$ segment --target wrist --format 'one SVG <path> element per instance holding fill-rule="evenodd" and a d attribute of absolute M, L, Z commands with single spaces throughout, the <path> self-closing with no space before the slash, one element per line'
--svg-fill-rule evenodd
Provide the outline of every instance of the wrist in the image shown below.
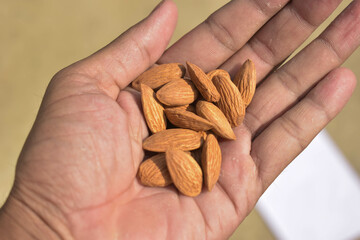
<path fill-rule="evenodd" d="M 4 236 L 4 239 L 72 239 L 72 238 L 68 231 L 61 222 L 61 221 L 50 214 L 51 210 L 40 204 L 20 196 L 14 196 L 15 194 L 11 193 L 4 206 L 0 210 L 0 236 Z"/>

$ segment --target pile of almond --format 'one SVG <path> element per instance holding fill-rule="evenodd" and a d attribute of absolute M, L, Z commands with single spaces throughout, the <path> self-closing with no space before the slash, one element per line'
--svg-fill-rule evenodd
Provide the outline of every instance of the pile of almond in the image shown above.
<path fill-rule="evenodd" d="M 203 183 L 210 192 L 219 178 L 221 166 L 221 152 L 217 137 L 230 140 L 237 139 L 232 129 L 242 124 L 245 114 L 245 110 L 253 98 L 256 86 L 256 76 L 254 64 L 251 60 L 247 60 L 242 66 L 232 81 L 228 72 L 221 69 L 214 70 L 206 74 L 200 67 L 188 62 L 186 67 L 178 63 L 163 64 L 152 68 L 143 73 L 133 81 L 132 87 L 142 92 L 141 96 L 143 111 L 148 127 L 152 134 L 143 141 L 143 150 L 158 153 L 141 163 L 138 172 L 138 178 L 143 185 L 157 187 L 164 187 L 173 183 L 180 192 L 188 196 L 196 196 L 201 193 Z"/>

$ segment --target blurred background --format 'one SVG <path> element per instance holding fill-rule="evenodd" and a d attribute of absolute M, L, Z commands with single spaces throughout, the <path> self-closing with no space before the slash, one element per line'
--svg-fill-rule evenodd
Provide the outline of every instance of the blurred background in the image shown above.
<path fill-rule="evenodd" d="M 155 0 L 134 0 L 130 1 L 118 0 L 64 0 L 60 1 L 50 0 L 2 0 L 0 11 L 0 28 L 2 33 L 0 37 L 0 144 L 0 207 L 5 200 L 11 188 L 17 159 L 27 135 L 32 125 L 48 82 L 55 73 L 73 62 L 85 57 L 107 44 L 128 28 L 146 16 L 159 1 Z M 360 91 L 358 87 L 349 103 L 338 117 L 329 124 L 327 130 L 340 148 L 358 174 L 360 173 Z M 178 24 L 171 44 L 201 22 L 210 14 L 229 1 L 221 0 L 174 0 L 178 6 L 179 14 Z M 253 211 L 233 235 L 232 239 L 270 239 L 274 238 L 256 211 Z M 353 69 L 359 80 L 360 74 L 360 52 L 358 49 L 343 66 Z M 344 0 L 332 16 L 309 38 L 308 42 L 319 34 L 351 1 Z"/>

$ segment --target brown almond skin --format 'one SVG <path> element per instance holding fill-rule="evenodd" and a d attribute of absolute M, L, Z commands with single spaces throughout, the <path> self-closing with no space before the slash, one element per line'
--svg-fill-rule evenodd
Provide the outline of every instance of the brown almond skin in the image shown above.
<path fill-rule="evenodd" d="M 190 104 L 196 100 L 198 96 L 198 91 L 192 81 L 181 79 L 173 81 L 172 81 L 168 83 L 158 90 L 156 94 L 157 99 L 162 103 L 168 106 L 180 106 Z"/>
<path fill-rule="evenodd" d="M 170 107 L 166 106 L 166 109 L 176 109 L 181 110 L 179 109 L 191 112 L 196 113 L 196 110 L 194 106 L 192 105 L 191 105 L 187 104 L 189 105 L 185 105 L 174 107 Z"/>
<path fill-rule="evenodd" d="M 197 131 L 206 131 L 212 128 L 213 128 L 213 124 L 207 120 L 199 116 L 194 113 L 180 109 L 175 109 L 167 108 L 169 109 L 165 109 L 165 113 L 168 120 L 177 127 L 191 129 Z"/>
<path fill-rule="evenodd" d="M 212 78 L 213 82 L 220 94 L 220 99 L 217 103 L 217 105 L 224 114 L 228 120 L 232 127 L 236 127 L 240 125 L 243 121 L 245 114 L 245 105 L 243 101 L 240 93 L 238 89 L 235 85 L 230 78 L 223 75 L 217 75 Z"/>
<path fill-rule="evenodd" d="M 166 164 L 166 162 L 165 153 L 160 153 L 149 158 L 140 164 L 137 176 L 142 184 L 146 186 L 155 187 L 164 187 L 170 185 L 172 182 L 172 180 Z"/>
<path fill-rule="evenodd" d="M 200 194 L 202 189 L 203 176 L 201 168 L 194 158 L 188 153 L 184 152 L 180 150 L 170 148 L 166 152 L 166 160 L 169 171 L 173 182 L 177 189 L 183 194 L 187 196 L 194 197 Z"/>
<path fill-rule="evenodd" d="M 217 69 L 213 70 L 208 73 L 207 74 L 207 75 L 211 81 L 213 78 L 213 77 L 218 75 L 226 77 L 230 79 L 231 79 L 229 74 L 226 70 L 220 69 Z"/>
<path fill-rule="evenodd" d="M 153 67 L 149 69 L 137 77 L 132 83 L 132 87 L 137 90 L 140 91 L 140 85 L 141 83 L 147 85 L 151 88 L 154 89 L 158 88 L 167 83 L 175 79 L 179 79 L 183 77 L 185 74 L 185 70 L 186 72 L 185 66 L 179 63 L 171 63 L 167 64 L 164 64 Z"/>
<path fill-rule="evenodd" d="M 143 145 L 143 149 L 154 152 L 165 152 L 170 147 L 179 149 L 185 151 L 189 151 L 197 149 L 203 144 L 204 138 L 202 133 L 187 129 L 175 128 L 177 129 L 169 129 L 162 131 L 150 136 L 144 140 Z"/>
<path fill-rule="evenodd" d="M 187 66 L 187 69 L 191 79 L 200 93 L 204 98 L 206 100 L 212 102 L 216 102 L 220 99 L 220 95 L 219 93 L 212 82 L 209 78 L 203 71 L 201 68 L 189 62 L 186 62 Z"/>
<path fill-rule="evenodd" d="M 220 175 L 221 165 L 222 159 L 221 150 L 218 142 L 214 134 L 209 134 L 207 137 L 206 141 L 204 143 L 202 150 L 201 159 L 201 163 L 203 171 L 204 177 L 204 184 L 210 192 L 218 180 Z"/>
<path fill-rule="evenodd" d="M 144 116 L 148 126 L 151 132 L 154 133 L 162 131 L 166 129 L 167 125 L 166 119 L 163 106 L 156 100 L 154 91 L 148 86 L 143 84 L 141 84 L 141 99 L 143 110 Z"/>
<path fill-rule="evenodd" d="M 237 138 L 236 137 L 231 127 L 231 126 L 226 117 L 220 109 L 212 103 L 205 101 L 198 101 L 196 107 L 197 114 L 202 117 L 206 119 L 214 124 L 214 128 L 212 130 L 215 134 L 223 138 L 231 140 L 235 140 Z"/>
<path fill-rule="evenodd" d="M 246 106 L 248 106 L 252 100 L 253 97 L 255 93 L 256 87 L 256 71 L 254 63 L 249 59 L 241 66 L 241 67 L 239 71 L 235 76 L 234 80 L 234 84 L 236 85 L 240 92 L 245 105 Z"/>

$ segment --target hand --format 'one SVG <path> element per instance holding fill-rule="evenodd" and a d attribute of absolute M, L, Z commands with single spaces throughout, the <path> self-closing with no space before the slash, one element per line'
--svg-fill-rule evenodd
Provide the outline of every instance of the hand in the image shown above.
<path fill-rule="evenodd" d="M 260 196 L 285 167 L 302 151 L 325 125 L 340 112 L 354 89 L 356 80 L 352 72 L 343 68 L 338 68 L 360 44 L 360 1 L 356 0 L 313 42 L 283 66 L 277 68 L 339 4 L 340 0 L 323 1 L 319 0 L 254 0 L 250 1 L 234 0 L 222 8 L 164 52 L 175 27 L 177 15 L 174 3 L 166 0 L 144 20 L 130 29 L 109 45 L 91 56 L 64 69 L 54 76 L 47 90 L 36 120 L 19 158 L 14 186 L 8 199 L 0 214 L 0 233 L 17 239 L 21 236 L 49 239 L 53 238 L 78 239 L 223 239 L 229 236 L 253 208 Z M 253 101 L 248 108 L 244 124 L 234 129 L 238 140 L 221 143 L 223 155 L 222 173 L 218 183 L 211 192 L 203 191 L 197 198 L 189 198 L 178 193 L 174 187 L 162 188 L 143 187 L 136 178 L 137 169 L 144 156 L 141 145 L 148 132 L 139 105 L 139 93 L 127 87 L 133 79 L 157 61 L 158 63 L 191 61 L 202 67 L 206 71 L 221 67 L 233 74 L 248 57 L 255 62 L 259 84 Z"/>

